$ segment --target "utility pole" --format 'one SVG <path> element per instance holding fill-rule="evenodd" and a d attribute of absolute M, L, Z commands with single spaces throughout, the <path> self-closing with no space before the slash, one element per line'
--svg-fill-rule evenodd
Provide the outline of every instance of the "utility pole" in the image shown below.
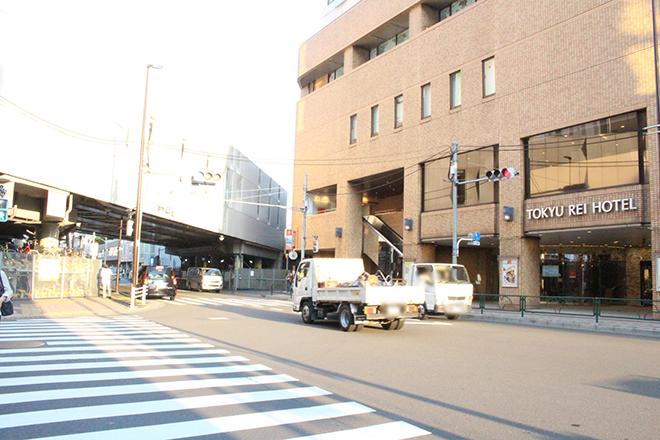
<path fill-rule="evenodd" d="M 119 236 L 118 246 L 117 259 L 116 282 L 116 292 L 118 295 L 119 291 L 120 272 L 121 262 L 121 255 L 122 239 L 123 221 L 123 217 L 120 221 Z"/>
<path fill-rule="evenodd" d="M 303 195 L 304 199 L 303 201 L 302 216 L 303 214 L 302 233 L 302 241 L 301 258 L 301 262 L 305 258 L 306 242 L 306 234 L 307 220 L 308 208 L 307 185 L 307 172 L 304 176 Z"/>
<path fill-rule="evenodd" d="M 453 141 L 452 146 L 452 156 L 450 164 L 449 174 L 448 178 L 451 182 L 452 186 L 452 195 L 453 217 L 452 247 L 452 264 L 457 264 L 458 254 L 457 222 L 457 200 L 458 178 L 457 165 L 458 143 Z"/>

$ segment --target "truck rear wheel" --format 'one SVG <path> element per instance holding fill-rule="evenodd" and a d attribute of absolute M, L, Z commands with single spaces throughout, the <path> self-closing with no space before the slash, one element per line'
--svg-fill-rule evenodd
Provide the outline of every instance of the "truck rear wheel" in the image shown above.
<path fill-rule="evenodd" d="M 312 324 L 314 321 L 314 319 L 309 301 L 304 301 L 301 312 L 303 322 L 307 324 Z"/>
<path fill-rule="evenodd" d="M 426 304 L 424 304 L 418 306 L 418 310 L 419 314 L 418 319 L 423 320 L 428 319 L 427 310 Z"/>
<path fill-rule="evenodd" d="M 382 323 L 381 326 L 382 324 L 383 329 L 390 331 L 398 330 L 402 328 L 404 325 L 404 320 L 400 319 L 398 319 L 391 321 Z"/>
<path fill-rule="evenodd" d="M 445 314 L 445 317 L 449 320 L 454 320 L 458 319 L 459 315 L 451 314 Z"/>
<path fill-rule="evenodd" d="M 357 326 L 354 321 L 354 317 L 349 305 L 344 304 L 339 307 L 339 323 L 342 330 L 346 332 L 350 332 L 355 331 Z"/>

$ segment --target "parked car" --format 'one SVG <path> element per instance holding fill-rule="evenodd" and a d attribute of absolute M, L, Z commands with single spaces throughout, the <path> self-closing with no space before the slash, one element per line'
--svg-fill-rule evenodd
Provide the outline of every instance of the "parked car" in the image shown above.
<path fill-rule="evenodd" d="M 137 287 L 147 286 L 147 297 L 168 297 L 172 300 L 174 300 L 177 293 L 177 280 L 171 267 L 167 266 L 142 266 L 138 272 Z"/>
<path fill-rule="evenodd" d="M 188 269 L 186 276 L 186 284 L 189 290 L 194 290 L 201 291 L 206 290 L 210 291 L 214 290 L 219 292 L 223 287 L 223 279 L 221 271 L 215 268 L 194 267 Z"/>

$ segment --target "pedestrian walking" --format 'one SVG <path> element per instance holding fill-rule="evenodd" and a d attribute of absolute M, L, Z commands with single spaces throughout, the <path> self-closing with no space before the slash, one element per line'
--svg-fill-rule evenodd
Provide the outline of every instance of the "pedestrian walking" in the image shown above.
<path fill-rule="evenodd" d="M 13 295 L 13 291 L 10 283 L 8 278 L 6 274 L 3 270 L 0 270 L 0 307 L 2 311 L 0 314 L 0 320 L 2 315 L 6 315 L 5 316 L 13 314 L 13 306 L 11 303 L 11 299 Z"/>
<path fill-rule="evenodd" d="M 111 285 L 112 271 L 106 263 L 101 270 L 101 279 L 103 295 L 104 298 L 111 298 Z M 105 295 L 107 290 L 107 296 Z"/>

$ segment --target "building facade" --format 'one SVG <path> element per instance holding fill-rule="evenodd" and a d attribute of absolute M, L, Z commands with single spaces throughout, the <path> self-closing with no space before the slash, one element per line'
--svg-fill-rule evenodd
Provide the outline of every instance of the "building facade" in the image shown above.
<path fill-rule="evenodd" d="M 305 173 L 308 179 L 310 213 L 307 235 L 318 235 L 322 255 L 341 257 L 363 257 L 368 264 L 398 275 L 407 262 L 451 261 L 452 211 L 451 186 L 447 181 L 452 143 L 458 142 L 458 179 L 477 180 L 493 169 L 512 168 L 520 174 L 500 182 L 480 181 L 458 187 L 458 236 L 479 231 L 481 247 L 461 246 L 459 261 L 484 279 L 480 292 L 508 294 L 660 299 L 654 276 L 660 251 L 658 134 L 647 134 L 644 128 L 658 123 L 654 65 L 651 0 L 582 0 L 563 4 L 549 0 L 515 3 L 504 0 L 361 0 L 301 46 L 298 81 L 302 91 L 297 110 L 296 162 L 293 200 L 301 200 Z M 293 215 L 294 229 L 301 225 L 302 215 Z"/>

